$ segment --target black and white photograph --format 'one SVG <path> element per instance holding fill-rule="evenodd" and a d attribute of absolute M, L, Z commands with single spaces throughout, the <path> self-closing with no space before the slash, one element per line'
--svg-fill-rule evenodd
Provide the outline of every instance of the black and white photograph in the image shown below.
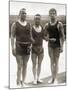
<path fill-rule="evenodd" d="M 67 5 L 65 4 L 57 3 L 59 4 L 53 3 L 44 3 L 38 2 L 20 1 L 10 1 L 9 4 L 9 42 L 10 49 L 9 50 L 9 58 L 10 56 L 9 63 L 9 88 L 11 89 L 26 88 L 43 87 L 58 86 L 64 86 L 66 85 L 66 81 L 67 75 L 66 77 L 67 69 L 67 63 L 66 42 L 66 29 Z"/>

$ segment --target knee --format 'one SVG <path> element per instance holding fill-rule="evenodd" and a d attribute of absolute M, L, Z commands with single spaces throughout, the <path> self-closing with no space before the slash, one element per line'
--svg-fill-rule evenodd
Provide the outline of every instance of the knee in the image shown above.
<path fill-rule="evenodd" d="M 41 65 L 42 64 L 38 65 L 38 69 L 41 69 Z"/>
<path fill-rule="evenodd" d="M 32 58 L 32 65 L 33 69 L 36 68 L 36 60 L 33 60 Z"/>
<path fill-rule="evenodd" d="M 55 65 L 54 61 L 53 63 L 52 61 L 51 66 L 54 70 Z"/>
<path fill-rule="evenodd" d="M 23 64 L 23 68 L 26 69 L 27 67 L 27 63 L 25 64 Z"/>
<path fill-rule="evenodd" d="M 53 69 L 58 68 L 58 64 L 57 63 L 53 63 L 51 66 Z"/>
<path fill-rule="evenodd" d="M 42 63 L 42 61 L 38 63 L 38 68 L 40 68 Z"/>
<path fill-rule="evenodd" d="M 21 66 L 18 66 L 18 70 L 20 71 L 21 70 Z"/>
<path fill-rule="evenodd" d="M 37 68 L 36 67 L 36 63 L 33 63 L 33 69 Z"/>

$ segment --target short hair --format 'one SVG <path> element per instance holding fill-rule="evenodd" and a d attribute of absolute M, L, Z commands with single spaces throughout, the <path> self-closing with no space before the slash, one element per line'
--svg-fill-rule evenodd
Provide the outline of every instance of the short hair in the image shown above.
<path fill-rule="evenodd" d="M 56 12 L 54 13 L 57 14 L 57 12 L 55 8 L 51 8 L 49 11 L 49 15 L 51 11 L 52 12 Z"/>
<path fill-rule="evenodd" d="M 21 12 L 24 12 L 26 15 L 26 9 L 24 8 L 22 8 L 19 13 L 20 16 Z"/>
<path fill-rule="evenodd" d="M 41 18 L 41 15 L 40 14 L 36 14 L 34 18 L 38 17 Z"/>

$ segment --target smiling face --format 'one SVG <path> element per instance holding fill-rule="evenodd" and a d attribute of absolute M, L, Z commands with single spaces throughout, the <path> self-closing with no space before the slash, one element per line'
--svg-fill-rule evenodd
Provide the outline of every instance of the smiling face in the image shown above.
<path fill-rule="evenodd" d="M 37 16 L 36 14 L 34 18 L 35 24 L 36 25 L 38 25 L 36 26 L 40 25 L 41 17 L 38 13 Z"/>
<path fill-rule="evenodd" d="M 21 20 L 25 21 L 26 19 L 26 10 L 25 9 L 21 9 L 20 13 L 19 14 Z"/>
<path fill-rule="evenodd" d="M 49 14 L 49 15 L 51 19 L 55 19 L 57 15 L 56 10 L 54 9 L 50 9 Z"/>

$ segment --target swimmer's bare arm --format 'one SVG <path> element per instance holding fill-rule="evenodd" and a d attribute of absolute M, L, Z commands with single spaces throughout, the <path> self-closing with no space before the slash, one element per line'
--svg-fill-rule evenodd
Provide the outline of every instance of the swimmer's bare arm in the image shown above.
<path fill-rule="evenodd" d="M 30 36 L 31 38 L 30 39 L 31 43 L 35 43 L 35 41 L 32 35 L 32 27 L 30 25 Z"/>
<path fill-rule="evenodd" d="M 15 57 L 16 51 L 15 53 L 16 49 L 15 51 L 16 46 L 15 48 L 16 44 L 15 45 L 16 36 L 16 24 L 14 22 L 11 27 L 11 40 L 12 52 Z"/>
<path fill-rule="evenodd" d="M 64 43 L 65 39 L 65 38 L 63 25 L 61 22 L 59 22 L 58 27 L 60 34 L 60 39 L 61 37 Z"/>
<path fill-rule="evenodd" d="M 60 22 L 59 21 L 58 28 L 60 36 L 60 52 L 63 52 L 63 46 L 65 39 L 64 31 L 63 24 Z"/>

